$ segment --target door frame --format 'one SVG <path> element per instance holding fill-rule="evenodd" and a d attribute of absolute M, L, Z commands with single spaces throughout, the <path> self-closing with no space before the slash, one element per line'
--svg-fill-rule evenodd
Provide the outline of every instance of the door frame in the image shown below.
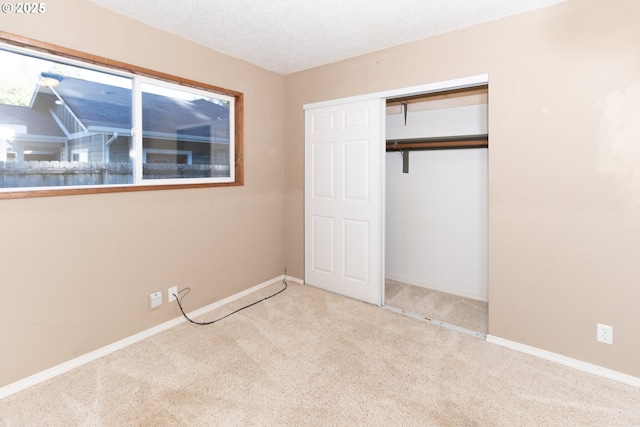
<path fill-rule="evenodd" d="M 484 74 L 478 75 L 396 89 L 360 95 L 312 103 L 302 105 L 304 110 L 334 106 L 347 103 L 377 99 L 381 101 L 394 98 L 426 94 L 473 87 L 487 85 L 489 84 L 489 74 Z M 380 192 L 379 196 L 380 204 L 380 226 L 378 230 L 380 246 L 377 258 L 380 272 L 378 287 L 381 305 L 385 304 L 384 280 L 385 276 L 385 214 L 386 198 L 385 158 L 384 154 L 386 138 L 385 112 L 382 108 L 380 144 L 380 154 L 382 158 L 378 175 Z M 305 261 L 304 268 L 306 268 L 306 258 L 309 254 L 304 253 Z M 305 222 L 304 226 L 306 231 L 307 224 Z M 307 172 L 305 170 L 305 183 Z"/>

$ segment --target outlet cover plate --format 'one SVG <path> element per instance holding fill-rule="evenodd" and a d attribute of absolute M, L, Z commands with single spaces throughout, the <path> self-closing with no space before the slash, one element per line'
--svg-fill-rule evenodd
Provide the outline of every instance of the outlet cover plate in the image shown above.
<path fill-rule="evenodd" d="M 161 306 L 162 304 L 162 293 L 161 291 L 157 291 L 150 294 L 149 295 L 149 310 L 153 310 Z"/>
<path fill-rule="evenodd" d="M 597 323 L 597 341 L 608 344 L 613 344 L 613 327 L 608 325 Z"/>
<path fill-rule="evenodd" d="M 171 302 L 176 301 L 176 297 L 173 296 L 178 294 L 178 288 L 177 286 L 173 286 L 173 287 L 168 288 L 168 302 Z"/>

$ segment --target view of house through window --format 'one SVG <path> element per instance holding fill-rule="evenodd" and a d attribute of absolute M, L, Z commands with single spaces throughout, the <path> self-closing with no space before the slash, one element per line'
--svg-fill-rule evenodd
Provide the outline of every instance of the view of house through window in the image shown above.
<path fill-rule="evenodd" d="M 184 183 L 233 182 L 234 149 L 233 134 L 234 98 L 201 90 L 96 67 L 0 46 L 0 189 L 130 185 L 157 183 Z"/>
<path fill-rule="evenodd" d="M 198 95 L 192 91 L 177 90 L 151 84 L 142 83 L 143 127 L 146 131 L 143 135 L 143 177 L 149 179 L 197 177 L 229 177 L 230 170 L 229 153 L 229 101 Z"/>

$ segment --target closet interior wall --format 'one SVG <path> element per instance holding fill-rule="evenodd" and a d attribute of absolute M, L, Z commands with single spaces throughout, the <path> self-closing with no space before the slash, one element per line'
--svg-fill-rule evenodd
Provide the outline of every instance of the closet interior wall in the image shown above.
<path fill-rule="evenodd" d="M 385 269 L 389 279 L 487 302 L 488 261 L 487 248 L 487 87 L 414 98 L 387 101 L 386 132 L 387 145 L 386 162 Z"/>

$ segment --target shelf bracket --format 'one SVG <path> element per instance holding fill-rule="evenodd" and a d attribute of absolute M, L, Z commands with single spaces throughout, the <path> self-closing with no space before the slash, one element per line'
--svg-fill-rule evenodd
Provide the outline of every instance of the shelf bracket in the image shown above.
<path fill-rule="evenodd" d="M 401 152 L 403 160 L 403 173 L 408 174 L 409 172 L 409 155 L 410 151 L 406 150 L 402 150 Z"/>
<path fill-rule="evenodd" d="M 408 108 L 408 104 L 403 102 L 404 103 L 401 103 L 403 111 L 404 117 L 404 124 L 406 127 L 407 123 L 407 118 Z"/>

